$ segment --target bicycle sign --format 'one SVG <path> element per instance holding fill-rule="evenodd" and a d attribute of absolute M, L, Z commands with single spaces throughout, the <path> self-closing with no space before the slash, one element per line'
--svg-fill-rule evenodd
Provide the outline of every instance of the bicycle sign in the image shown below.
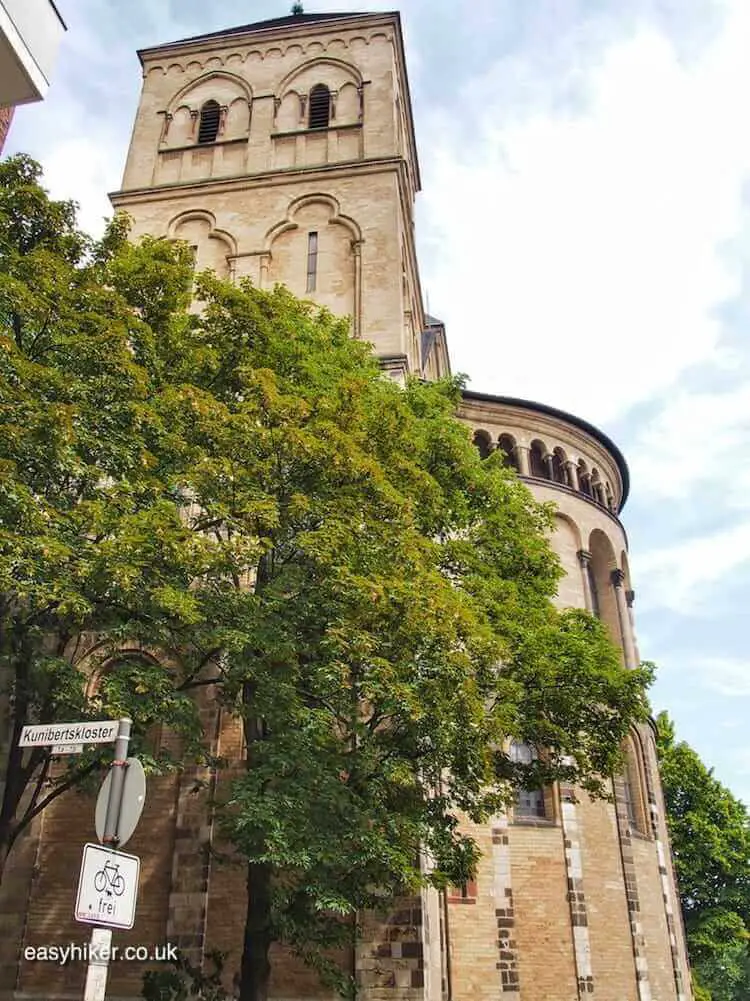
<path fill-rule="evenodd" d="M 109 897 L 113 893 L 117 896 L 121 896 L 124 892 L 125 888 L 125 884 L 123 876 L 119 874 L 119 864 L 114 864 L 109 859 L 104 862 L 102 869 L 96 872 L 94 879 L 94 886 L 97 892 L 103 892 Z"/>
<path fill-rule="evenodd" d="M 76 921 L 107 927 L 128 929 L 133 927 L 140 870 L 140 859 L 135 856 L 114 850 L 104 846 L 88 843 L 84 847 L 75 908 Z"/>

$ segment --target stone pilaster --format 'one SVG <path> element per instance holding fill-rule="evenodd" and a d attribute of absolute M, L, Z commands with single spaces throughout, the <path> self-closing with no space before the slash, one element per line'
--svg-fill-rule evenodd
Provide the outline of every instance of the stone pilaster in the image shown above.
<path fill-rule="evenodd" d="M 507 816 L 502 814 L 492 819 L 492 855 L 494 879 L 495 913 L 497 925 L 498 968 L 500 975 L 500 989 L 502 993 L 518 993 L 520 989 L 518 966 L 518 950 L 515 938 L 515 915 L 511 873 L 511 864 Z"/>
<path fill-rule="evenodd" d="M 652 1001 L 647 957 L 641 917 L 641 911 L 632 841 L 632 836 L 623 786 L 623 778 L 614 778 L 613 783 L 615 798 L 615 806 L 623 876 L 631 935 L 635 972 L 639 1001 Z"/>
<path fill-rule="evenodd" d="M 583 876 L 582 853 L 574 788 L 568 785 L 560 785 L 560 808 L 568 891 L 568 898 L 573 939 L 578 999 L 594 993 L 595 984 L 593 974 L 588 919 Z"/>
<path fill-rule="evenodd" d="M 630 632 L 635 656 L 636 664 L 639 665 L 641 661 L 637 640 L 634 617 L 633 606 L 636 593 L 632 590 L 626 590 L 625 594 L 628 612 L 628 616 L 630 627 Z"/>
<path fill-rule="evenodd" d="M 627 605 L 624 588 L 624 574 L 622 570 L 616 569 L 611 572 L 611 580 L 615 593 L 618 617 L 625 659 L 626 668 L 633 669 L 638 666 L 631 630 L 631 621 Z"/>
<path fill-rule="evenodd" d="M 589 573 L 589 569 L 591 558 L 591 553 L 585 550 L 579 550 L 577 554 L 581 569 L 583 589 L 586 610 L 592 613 L 595 613 Z"/>
<path fill-rule="evenodd" d="M 674 976 L 677 1001 L 688 1001 L 689 995 L 680 964 L 680 945 L 685 949 L 684 936 L 682 944 L 677 938 L 681 930 L 681 914 L 676 914 L 672 902 L 676 882 L 669 855 L 669 847 L 662 837 L 662 832 L 665 827 L 660 811 L 656 784 L 659 780 L 652 767 L 650 754 L 644 751 L 643 759 L 646 776 L 650 826 L 654 839 L 657 857 L 662 896 L 669 941 L 673 976 Z"/>

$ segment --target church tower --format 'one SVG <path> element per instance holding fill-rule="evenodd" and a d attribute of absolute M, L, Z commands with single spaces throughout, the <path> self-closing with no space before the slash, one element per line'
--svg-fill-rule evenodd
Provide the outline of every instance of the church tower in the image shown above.
<path fill-rule="evenodd" d="M 449 373 L 443 329 L 425 318 L 416 260 L 413 211 L 420 180 L 399 14 L 296 14 L 142 50 L 143 86 L 121 190 L 111 196 L 114 207 L 134 217 L 134 237 L 146 233 L 184 239 L 195 248 L 197 266 L 234 279 L 248 277 L 261 288 L 282 282 L 293 292 L 351 318 L 353 335 L 371 343 L 384 368 L 400 379 L 409 374 L 433 378 Z"/>

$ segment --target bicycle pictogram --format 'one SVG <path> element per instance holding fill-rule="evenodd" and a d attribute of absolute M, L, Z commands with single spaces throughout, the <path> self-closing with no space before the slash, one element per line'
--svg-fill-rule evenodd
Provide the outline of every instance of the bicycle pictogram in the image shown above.
<path fill-rule="evenodd" d="M 125 887 L 125 881 L 123 876 L 119 872 L 119 864 L 115 864 L 107 860 L 101 869 L 96 872 L 94 878 L 94 886 L 97 892 L 105 891 L 109 897 L 113 892 L 116 896 L 120 896 L 124 893 Z"/>

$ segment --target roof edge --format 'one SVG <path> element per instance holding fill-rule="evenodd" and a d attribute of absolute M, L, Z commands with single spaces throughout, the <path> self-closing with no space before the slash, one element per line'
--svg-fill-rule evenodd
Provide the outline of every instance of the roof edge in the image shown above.
<path fill-rule="evenodd" d="M 221 41 L 222 39 L 235 40 L 240 37 L 305 28 L 309 29 L 329 23 L 340 22 L 352 19 L 391 17 L 399 18 L 399 11 L 358 12 L 349 12 L 302 15 L 286 18 L 270 19 L 252 24 L 219 30 L 142 48 L 137 50 L 138 59 L 143 65 L 143 57 L 151 54 L 189 46 L 208 40 Z"/>
<path fill-rule="evenodd" d="M 468 401 L 489 402 L 541 413 L 564 421 L 587 433 L 606 449 L 615 461 L 622 480 L 622 496 L 619 507 L 623 508 L 629 495 L 630 485 L 630 475 L 628 465 L 622 452 L 612 439 L 598 428 L 584 419 L 549 405 L 523 399 L 505 396 L 498 396 L 464 389 L 461 396 Z"/>

